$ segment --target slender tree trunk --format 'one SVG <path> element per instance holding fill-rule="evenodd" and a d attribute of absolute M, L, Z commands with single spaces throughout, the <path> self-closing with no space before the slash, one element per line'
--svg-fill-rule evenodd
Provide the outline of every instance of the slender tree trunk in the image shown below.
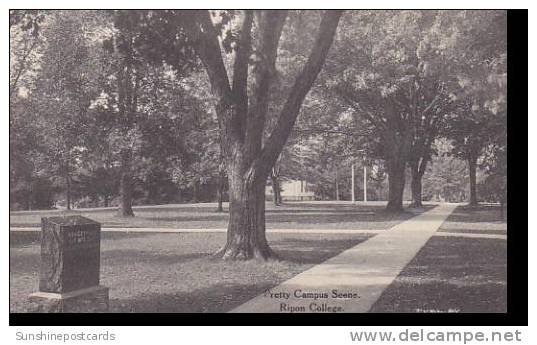
<path fill-rule="evenodd" d="M 340 200 L 339 189 L 338 172 L 336 168 L 335 175 L 335 200 L 338 201 Z"/>
<path fill-rule="evenodd" d="M 199 195 L 198 197 L 199 191 L 199 185 L 197 180 L 195 180 L 193 186 L 193 195 L 192 202 L 194 203 L 198 203 L 199 201 Z"/>
<path fill-rule="evenodd" d="M 469 204 L 472 205 L 476 205 L 478 204 L 477 197 L 476 176 L 477 157 L 470 156 L 468 160 L 469 171 L 470 187 L 470 197 Z"/>
<path fill-rule="evenodd" d="M 270 178 L 271 178 L 273 193 L 273 202 L 275 206 L 279 206 L 281 204 L 280 187 L 279 181 L 277 176 L 273 173 L 271 173 Z"/>
<path fill-rule="evenodd" d="M 104 195 L 104 205 L 105 209 L 107 207 L 109 207 L 109 199 L 108 195 Z"/>
<path fill-rule="evenodd" d="M 412 195 L 412 201 L 413 199 L 411 206 L 414 207 L 421 207 L 423 206 L 422 199 L 422 179 L 419 175 L 414 175 L 413 174 L 411 183 Z"/>
<path fill-rule="evenodd" d="M 241 163 L 231 166 L 231 171 L 228 169 L 229 193 L 229 204 L 230 218 L 227 231 L 227 239 L 225 245 L 216 255 L 226 259 L 244 260 L 254 258 L 266 260 L 275 256 L 267 243 L 265 231 L 265 188 L 267 176 L 248 179 L 244 179 L 244 170 L 237 166 Z"/>
<path fill-rule="evenodd" d="M 272 184 L 273 194 L 273 203 L 276 207 L 277 206 L 279 205 L 278 194 L 278 186 L 277 186 L 275 181 L 273 181 L 277 178 L 271 177 L 272 181 L 273 180 Z"/>
<path fill-rule="evenodd" d="M 220 171 L 217 179 L 217 200 L 218 204 L 217 208 L 217 212 L 223 212 L 223 203 L 224 183 L 224 179 L 223 175 Z"/>
<path fill-rule="evenodd" d="M 388 175 L 389 185 L 387 210 L 395 212 L 399 212 L 403 210 L 403 196 L 405 181 L 405 168 L 406 164 L 403 160 L 399 159 L 395 159 L 388 162 Z"/>
<path fill-rule="evenodd" d="M 223 212 L 223 195 L 221 187 L 219 187 L 217 193 L 218 203 L 217 208 L 217 212 Z"/>
<path fill-rule="evenodd" d="M 121 153 L 122 157 L 122 170 L 120 178 L 120 184 L 118 212 L 117 211 L 118 216 L 127 217 L 133 217 L 134 213 L 132 209 L 132 189 L 133 185 L 131 167 L 131 154 L 129 150 L 125 150 Z"/>
<path fill-rule="evenodd" d="M 69 175 L 66 175 L 66 204 L 67 210 L 71 210 L 71 180 Z"/>
<path fill-rule="evenodd" d="M 130 172 L 123 172 L 120 179 L 120 195 L 118 209 L 118 216 L 129 217 L 133 217 L 134 213 L 132 209 L 132 177 Z"/>

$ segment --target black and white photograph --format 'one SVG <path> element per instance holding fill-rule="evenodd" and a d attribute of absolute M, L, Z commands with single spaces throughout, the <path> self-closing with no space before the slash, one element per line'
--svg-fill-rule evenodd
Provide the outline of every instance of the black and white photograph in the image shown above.
<path fill-rule="evenodd" d="M 508 27 L 514 17 L 504 9 L 421 10 L 417 9 L 243 9 L 239 10 L 115 9 L 9 9 L 9 318 L 33 316 L 35 320 L 64 320 L 84 314 L 106 322 L 108 314 L 189 314 L 203 321 L 201 314 L 292 314 L 298 319 L 306 314 L 410 314 L 430 314 L 504 314 L 515 311 L 507 296 L 514 293 L 527 306 L 527 290 L 517 290 L 508 277 L 513 259 L 527 248 L 527 227 L 507 228 L 515 211 L 528 205 L 508 203 L 508 122 L 514 115 L 524 126 L 528 112 L 508 110 Z M 507 250 L 511 236 L 516 236 L 519 247 Z"/>

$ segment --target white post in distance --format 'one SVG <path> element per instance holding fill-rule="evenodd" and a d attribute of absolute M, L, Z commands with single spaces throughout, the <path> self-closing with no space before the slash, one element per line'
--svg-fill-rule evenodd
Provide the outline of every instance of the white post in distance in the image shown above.
<path fill-rule="evenodd" d="M 365 160 L 364 159 L 363 174 L 363 179 L 364 197 L 364 202 L 367 202 L 367 168 L 365 164 Z"/>
<path fill-rule="evenodd" d="M 354 204 L 356 203 L 355 194 L 355 166 L 353 162 L 352 167 L 352 172 L 351 176 L 352 180 L 351 183 L 352 193 L 351 191 L 352 199 L 352 203 Z"/>

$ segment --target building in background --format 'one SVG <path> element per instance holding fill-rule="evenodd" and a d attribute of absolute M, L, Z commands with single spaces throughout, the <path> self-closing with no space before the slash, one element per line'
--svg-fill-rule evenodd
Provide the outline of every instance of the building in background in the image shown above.
<path fill-rule="evenodd" d="M 282 201 L 308 201 L 315 200 L 315 195 L 313 190 L 313 186 L 309 184 L 306 180 L 289 180 L 287 181 L 283 181 L 280 183 L 281 189 L 281 193 Z M 266 186 L 266 195 L 267 199 L 273 198 L 273 193 L 272 186 Z"/>

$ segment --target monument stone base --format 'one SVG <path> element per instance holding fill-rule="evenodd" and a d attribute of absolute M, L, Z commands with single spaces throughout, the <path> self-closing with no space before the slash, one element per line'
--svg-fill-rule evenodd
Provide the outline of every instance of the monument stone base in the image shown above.
<path fill-rule="evenodd" d="M 77 290 L 66 293 L 53 293 L 37 291 L 29 296 L 29 303 L 28 312 L 35 313 L 93 313 L 108 312 L 109 308 L 109 288 L 100 285 L 96 286 Z"/>

